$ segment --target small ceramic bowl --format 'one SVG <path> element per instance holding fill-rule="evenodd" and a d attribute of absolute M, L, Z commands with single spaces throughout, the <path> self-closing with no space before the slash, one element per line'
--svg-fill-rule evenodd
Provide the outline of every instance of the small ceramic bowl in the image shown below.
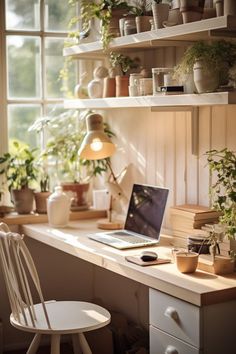
<path fill-rule="evenodd" d="M 199 254 L 194 252 L 189 252 L 179 251 L 178 253 L 177 251 L 175 255 L 176 259 L 176 264 L 179 271 L 183 273 L 191 273 L 195 272 L 198 264 L 198 260 Z"/>

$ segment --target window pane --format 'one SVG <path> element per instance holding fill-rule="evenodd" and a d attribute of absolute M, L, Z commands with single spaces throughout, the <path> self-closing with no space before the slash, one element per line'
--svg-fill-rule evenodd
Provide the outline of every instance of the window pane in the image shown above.
<path fill-rule="evenodd" d="M 60 72 L 63 68 L 65 58 L 63 58 L 62 53 L 63 48 L 64 44 L 64 39 L 52 38 L 45 38 L 45 50 L 46 60 L 45 58 L 46 66 L 46 96 L 49 98 L 59 98 L 65 96 L 70 96 L 74 89 L 76 81 L 76 74 L 75 70 L 76 66 L 76 62 L 71 63 L 68 73 L 68 78 L 67 76 L 61 80 L 59 78 Z M 66 92 L 63 91 L 63 87 L 61 87 L 65 85 L 66 86 L 65 90 Z"/>
<path fill-rule="evenodd" d="M 14 30 L 40 30 L 40 21 L 39 17 L 40 13 L 39 11 L 40 7 L 40 0 L 6 0 L 6 28 Z"/>
<path fill-rule="evenodd" d="M 45 8 L 45 30 L 48 31 L 52 31 L 56 32 L 57 31 L 64 32 L 68 31 L 68 26 L 69 22 L 75 15 L 76 14 L 74 5 L 73 7 L 68 4 L 68 0 L 46 0 L 45 3 L 46 3 Z"/>
<path fill-rule="evenodd" d="M 41 97 L 41 76 L 40 61 L 41 63 L 40 54 L 40 39 L 38 38 L 22 36 L 7 36 L 7 53 L 8 89 L 8 98 L 37 98 Z"/>
<path fill-rule="evenodd" d="M 8 106 L 8 135 L 9 139 L 15 139 L 19 140 L 28 144 L 32 147 L 39 147 L 39 142 L 40 138 L 38 133 L 34 131 L 32 132 L 28 132 L 28 129 L 33 123 L 41 114 L 41 109 L 40 105 L 19 105 L 13 104 Z"/>

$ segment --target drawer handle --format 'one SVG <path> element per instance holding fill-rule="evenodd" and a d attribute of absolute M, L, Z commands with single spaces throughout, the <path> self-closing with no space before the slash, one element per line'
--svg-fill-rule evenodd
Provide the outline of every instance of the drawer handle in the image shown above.
<path fill-rule="evenodd" d="M 177 349 L 174 347 L 170 345 L 166 348 L 165 353 L 166 354 L 178 354 L 179 353 Z"/>
<path fill-rule="evenodd" d="M 165 314 L 165 316 L 170 318 L 177 322 L 179 321 L 179 318 L 177 310 L 173 307 L 169 306 L 170 307 L 167 307 L 164 314 Z"/>

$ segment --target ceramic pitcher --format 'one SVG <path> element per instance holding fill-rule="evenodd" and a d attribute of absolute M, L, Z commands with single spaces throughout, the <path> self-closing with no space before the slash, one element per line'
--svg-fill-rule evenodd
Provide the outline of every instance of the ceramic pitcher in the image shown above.
<path fill-rule="evenodd" d="M 56 188 L 55 186 L 55 192 L 48 198 L 47 207 L 48 219 L 50 226 L 55 227 L 64 227 L 68 225 L 69 219 L 71 200 L 63 191 L 61 186 L 57 186 Z"/>

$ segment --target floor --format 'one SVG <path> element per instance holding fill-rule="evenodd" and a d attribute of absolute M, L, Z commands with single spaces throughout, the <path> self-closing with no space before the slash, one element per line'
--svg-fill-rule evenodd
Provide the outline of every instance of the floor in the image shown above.
<path fill-rule="evenodd" d="M 67 344 L 61 344 L 61 353 L 59 354 L 72 354 L 73 352 L 73 350 L 71 346 Z M 38 350 L 37 354 L 50 354 L 50 348 L 48 347 L 42 347 Z M 16 351 L 7 352 L 4 354 L 26 354 L 26 350 L 18 350 Z"/>

